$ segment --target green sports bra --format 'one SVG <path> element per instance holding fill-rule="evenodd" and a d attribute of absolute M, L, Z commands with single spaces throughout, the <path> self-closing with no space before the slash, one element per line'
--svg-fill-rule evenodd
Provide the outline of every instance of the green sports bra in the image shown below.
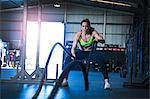
<path fill-rule="evenodd" d="M 87 47 L 91 46 L 94 40 L 94 37 L 92 36 L 87 40 L 89 41 L 85 41 L 80 37 L 79 41 L 82 48 L 83 47 Z"/>

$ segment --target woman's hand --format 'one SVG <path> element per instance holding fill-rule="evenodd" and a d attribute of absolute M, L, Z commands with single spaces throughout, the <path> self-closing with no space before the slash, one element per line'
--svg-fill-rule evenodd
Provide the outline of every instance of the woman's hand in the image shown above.
<path fill-rule="evenodd" d="M 76 57 L 76 55 L 74 54 L 72 54 L 73 58 L 72 56 L 71 59 L 75 59 Z"/>
<path fill-rule="evenodd" d="M 105 43 L 105 41 L 102 36 L 103 35 L 99 35 L 97 31 L 93 31 L 93 36 L 95 37 L 96 41 L 101 43 Z"/>

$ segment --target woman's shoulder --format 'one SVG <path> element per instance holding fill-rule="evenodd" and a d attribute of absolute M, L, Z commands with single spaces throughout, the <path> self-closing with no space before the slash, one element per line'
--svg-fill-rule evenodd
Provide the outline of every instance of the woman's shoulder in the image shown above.
<path fill-rule="evenodd" d="M 98 34 L 99 33 L 95 30 L 93 30 L 92 35 Z"/>
<path fill-rule="evenodd" d="M 82 32 L 77 32 L 75 35 L 78 37 L 80 37 L 80 36 Z"/>
<path fill-rule="evenodd" d="M 80 31 L 75 33 L 78 35 L 81 35 L 82 32 Z"/>

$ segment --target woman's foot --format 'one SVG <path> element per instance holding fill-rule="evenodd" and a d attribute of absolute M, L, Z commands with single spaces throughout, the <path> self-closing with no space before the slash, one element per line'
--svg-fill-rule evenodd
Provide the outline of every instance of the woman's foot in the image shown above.
<path fill-rule="evenodd" d="M 62 83 L 62 87 L 68 87 L 68 82 L 66 78 L 64 78 Z"/>
<path fill-rule="evenodd" d="M 110 89 L 111 87 L 109 83 L 107 81 L 104 85 L 104 89 Z"/>
<path fill-rule="evenodd" d="M 104 89 L 110 89 L 111 87 L 111 86 L 108 81 L 108 79 L 105 79 L 104 82 L 105 82 L 104 87 Z"/>

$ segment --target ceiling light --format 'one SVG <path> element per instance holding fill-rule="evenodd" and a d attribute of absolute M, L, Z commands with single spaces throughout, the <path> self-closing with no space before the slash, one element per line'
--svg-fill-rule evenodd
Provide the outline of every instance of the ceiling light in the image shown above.
<path fill-rule="evenodd" d="M 54 7 L 59 8 L 60 8 L 61 5 L 57 3 L 56 4 L 55 2 Z"/>
<path fill-rule="evenodd" d="M 21 8 L 25 7 L 23 6 L 25 5 L 20 5 Z"/>

